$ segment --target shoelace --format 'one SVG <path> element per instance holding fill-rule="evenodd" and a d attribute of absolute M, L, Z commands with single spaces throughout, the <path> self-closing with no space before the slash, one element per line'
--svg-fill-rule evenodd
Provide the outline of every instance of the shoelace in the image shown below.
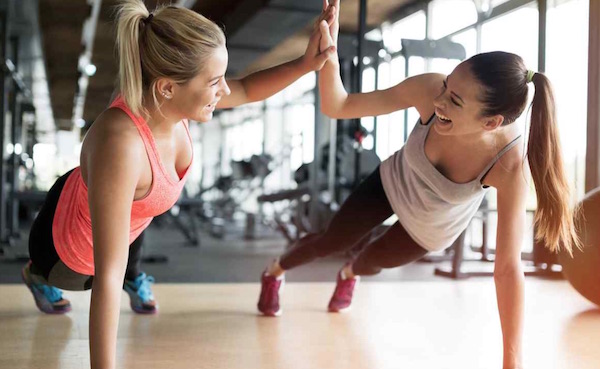
<path fill-rule="evenodd" d="M 155 280 L 154 277 L 142 275 L 135 280 L 133 284 L 136 288 L 136 292 L 139 297 L 145 302 L 153 299 L 153 294 L 151 290 L 151 284 L 153 284 Z"/>
<path fill-rule="evenodd" d="M 46 285 L 38 284 L 34 285 L 34 287 L 42 292 L 47 299 L 52 303 L 59 302 L 62 298 L 62 291 L 54 287 Z"/>

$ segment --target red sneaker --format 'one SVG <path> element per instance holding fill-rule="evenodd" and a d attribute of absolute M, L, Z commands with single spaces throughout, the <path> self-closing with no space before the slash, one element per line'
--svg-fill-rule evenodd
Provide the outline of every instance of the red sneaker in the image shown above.
<path fill-rule="evenodd" d="M 336 287 L 333 296 L 332 296 L 328 306 L 328 312 L 343 312 L 349 310 L 351 306 L 354 289 L 360 278 L 359 276 L 355 276 L 354 278 L 350 279 L 342 279 L 341 272 L 343 271 L 338 272 Z"/>
<path fill-rule="evenodd" d="M 264 271 L 261 278 L 261 291 L 258 304 L 258 309 L 263 315 L 275 317 L 276 316 L 280 316 L 282 312 L 280 308 L 279 299 L 279 294 L 285 282 L 284 277 L 278 278 L 267 274 Z"/>

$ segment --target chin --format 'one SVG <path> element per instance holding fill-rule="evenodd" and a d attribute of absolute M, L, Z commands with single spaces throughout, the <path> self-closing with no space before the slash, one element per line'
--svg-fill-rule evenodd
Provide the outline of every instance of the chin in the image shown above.
<path fill-rule="evenodd" d="M 212 120 L 213 116 L 213 113 L 211 112 L 206 112 L 204 111 L 197 114 L 190 118 L 190 119 L 200 123 L 204 123 L 209 121 Z"/>

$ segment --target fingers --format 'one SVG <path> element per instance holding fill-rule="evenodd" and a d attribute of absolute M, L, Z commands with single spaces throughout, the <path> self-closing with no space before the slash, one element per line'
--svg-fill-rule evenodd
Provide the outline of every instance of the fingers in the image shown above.
<path fill-rule="evenodd" d="M 327 23 L 330 27 L 332 25 L 336 18 L 336 16 L 335 7 L 331 6 L 330 9 L 330 10 L 326 18 Z"/>
<path fill-rule="evenodd" d="M 332 0 L 332 4 L 331 2 L 330 6 L 333 6 L 336 11 L 336 15 L 339 15 L 340 5 L 340 0 Z"/>
<path fill-rule="evenodd" d="M 334 43 L 329 31 L 329 25 L 324 21 L 322 21 L 319 25 L 319 35 L 320 33 L 319 49 L 322 53 L 330 47 L 334 45 Z"/>
<path fill-rule="evenodd" d="M 335 57 L 336 55 L 336 46 L 332 46 L 317 56 L 317 70 L 320 70 L 329 59 Z"/>
<path fill-rule="evenodd" d="M 329 4 L 328 0 L 323 0 L 323 6 L 322 10 L 325 11 L 329 5 Z"/>
<path fill-rule="evenodd" d="M 329 25 L 327 22 L 323 21 L 319 24 L 321 40 L 321 45 L 325 45 L 328 47 L 335 44 L 334 43 L 334 42 L 331 35 L 329 31 Z"/>
<path fill-rule="evenodd" d="M 328 24 L 332 24 L 335 19 L 336 15 L 336 9 L 332 5 L 328 5 L 319 16 L 314 26 L 315 30 L 317 28 L 319 23 L 323 20 L 326 20 Z"/>

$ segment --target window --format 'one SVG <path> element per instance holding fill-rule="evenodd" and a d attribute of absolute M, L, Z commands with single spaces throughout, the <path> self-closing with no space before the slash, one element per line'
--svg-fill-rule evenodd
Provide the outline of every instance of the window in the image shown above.
<path fill-rule="evenodd" d="M 556 102 L 557 115 L 567 174 L 575 187 L 577 197 L 582 199 L 585 189 L 585 163 L 587 120 L 587 83 L 589 0 L 571 0 L 569 1 L 556 2 L 556 6 L 549 7 L 547 15 L 546 73 L 553 85 Z"/>
<path fill-rule="evenodd" d="M 387 50 L 391 52 L 395 52 L 401 50 L 401 39 L 425 39 L 426 33 L 426 16 L 424 11 L 419 11 L 391 25 L 382 25 L 383 37 L 383 42 Z"/>
<path fill-rule="evenodd" d="M 476 23 L 478 18 L 474 1 L 470 0 L 436 0 L 431 3 L 430 21 L 431 23 L 431 33 L 430 38 L 434 39 L 438 39 Z"/>

